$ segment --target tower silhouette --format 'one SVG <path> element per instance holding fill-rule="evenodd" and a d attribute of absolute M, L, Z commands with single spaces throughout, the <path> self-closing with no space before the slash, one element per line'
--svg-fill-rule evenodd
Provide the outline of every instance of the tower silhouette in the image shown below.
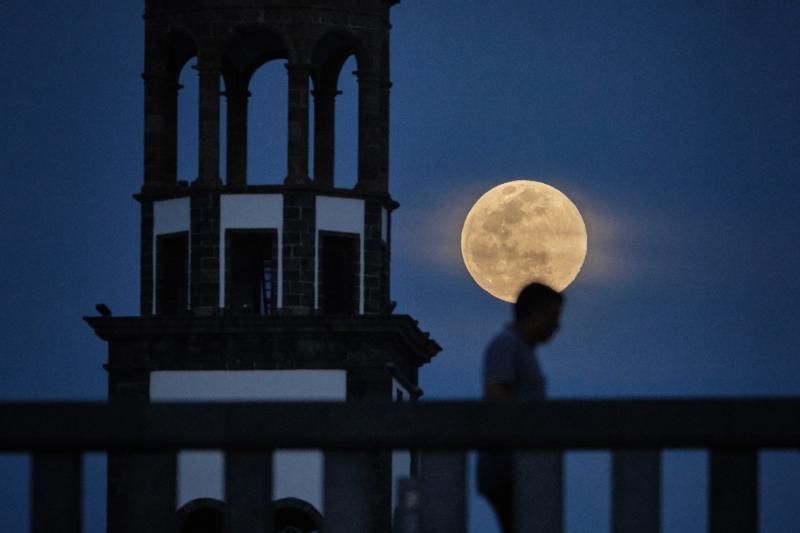
<path fill-rule="evenodd" d="M 417 386 L 417 370 L 441 349 L 408 315 L 394 315 L 389 283 L 392 212 L 399 206 L 388 193 L 389 77 L 389 13 L 393 0 L 145 0 L 145 99 L 144 184 L 136 197 L 141 207 L 141 271 L 140 316 L 87 318 L 98 336 L 109 343 L 108 372 L 110 401 L 201 401 L 336 400 L 349 402 L 414 400 L 422 393 Z M 176 531 L 217 531 L 225 508 L 222 452 L 181 452 L 170 464 L 152 463 L 126 455 L 110 454 L 108 468 L 108 532 L 131 532 L 130 517 L 148 510 L 137 508 L 136 493 L 161 489 L 142 485 L 140 472 L 149 468 L 176 468 L 175 500 Z M 285 61 L 288 88 L 287 175 L 280 185 L 248 185 L 248 103 L 250 80 L 259 67 L 272 60 Z M 324 517 L 321 493 L 323 458 L 318 451 L 275 453 L 274 506 L 277 531 L 316 531 Z M 340 71 L 350 56 L 357 60 L 358 98 L 358 185 L 348 189 L 334 186 L 335 106 Z M 179 74 L 194 56 L 199 83 L 198 176 L 177 176 Z M 378 453 L 373 456 L 371 532 L 389 531 L 392 511 L 392 477 L 412 471 L 414 459 L 403 453 Z M 225 138 L 225 170 L 221 169 L 221 138 Z M 313 136 L 313 169 L 309 168 L 309 150 Z"/>

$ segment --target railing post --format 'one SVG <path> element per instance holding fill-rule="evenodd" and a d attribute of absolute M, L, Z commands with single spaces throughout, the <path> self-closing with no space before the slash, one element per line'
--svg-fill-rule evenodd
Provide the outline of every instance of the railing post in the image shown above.
<path fill-rule="evenodd" d="M 563 451 L 544 451 L 542 452 L 519 452 L 514 455 L 514 526 L 517 533 L 529 533 L 533 531 L 540 533 L 563 533 Z"/>
<path fill-rule="evenodd" d="M 659 450 L 625 450 L 613 452 L 612 461 L 612 533 L 660 533 L 661 462 Z"/>
<path fill-rule="evenodd" d="M 467 531 L 466 512 L 467 508 L 466 493 L 466 454 L 462 452 L 421 452 L 420 457 L 420 533 L 463 533 Z"/>
<path fill-rule="evenodd" d="M 226 502 L 225 533 L 272 533 L 274 529 L 272 507 L 272 452 L 227 452 L 225 463 L 225 496 Z"/>
<path fill-rule="evenodd" d="M 81 455 L 76 453 L 38 453 L 33 455 L 32 474 L 32 533 L 81 533 L 81 479 Z"/>
<path fill-rule="evenodd" d="M 173 533 L 176 508 L 176 487 L 177 477 L 175 452 L 109 454 L 109 477 L 114 476 L 114 491 L 108 493 L 108 533 L 138 533 L 144 531 L 151 533 Z"/>
<path fill-rule="evenodd" d="M 709 520 L 709 532 L 714 533 L 756 533 L 758 529 L 758 459 L 756 450 L 734 451 L 711 450 L 709 483 L 710 487 L 709 504 L 710 515 Z"/>
<path fill-rule="evenodd" d="M 325 456 L 324 479 L 324 501 L 325 533 L 362 533 L 371 531 L 373 519 L 371 511 L 370 490 L 372 477 L 370 466 L 370 458 L 367 453 L 345 452 L 327 452 Z"/>

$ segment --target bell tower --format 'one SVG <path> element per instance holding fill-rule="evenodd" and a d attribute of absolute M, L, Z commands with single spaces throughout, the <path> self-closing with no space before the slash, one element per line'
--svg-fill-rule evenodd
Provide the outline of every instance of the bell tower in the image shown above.
<path fill-rule="evenodd" d="M 390 292 L 391 217 L 398 205 L 388 191 L 389 113 L 389 12 L 396 0 L 145 0 L 145 108 L 144 183 L 136 198 L 141 207 L 141 269 L 140 316 L 87 318 L 98 336 L 109 343 L 108 371 L 110 401 L 394 401 L 418 398 L 417 371 L 441 349 L 409 315 L 394 315 Z M 284 62 L 288 97 L 286 175 L 280 184 L 248 184 L 248 109 L 251 76 L 268 61 Z M 316 531 L 325 517 L 320 488 L 324 461 L 319 451 L 278 452 L 273 456 L 276 531 Z M 199 523 L 205 532 L 224 512 L 224 465 L 220 451 L 180 452 L 176 460 L 175 503 L 177 531 L 190 532 Z M 355 188 L 335 187 L 335 106 L 341 68 L 350 57 L 356 58 L 358 86 L 358 167 Z M 199 84 L 197 176 L 177 175 L 179 72 L 194 57 Z M 128 518 L 138 513 L 131 494 L 149 488 L 137 485 L 136 466 L 127 457 L 110 455 L 108 482 L 108 532 L 130 532 Z M 393 476 L 409 474 L 412 461 L 408 454 L 394 453 L 374 457 L 374 533 L 390 530 Z"/>

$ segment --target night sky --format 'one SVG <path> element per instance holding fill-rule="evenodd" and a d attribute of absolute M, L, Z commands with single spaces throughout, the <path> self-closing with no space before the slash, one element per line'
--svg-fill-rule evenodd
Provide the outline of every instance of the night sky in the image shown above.
<path fill-rule="evenodd" d="M 426 399 L 479 397 L 482 346 L 510 317 L 510 307 L 483 292 L 466 273 L 459 252 L 460 225 L 471 204 L 486 190 L 509 179 L 528 178 L 546 182 L 567 193 L 583 212 L 590 238 L 586 267 L 569 289 L 561 333 L 539 352 L 552 398 L 800 394 L 799 313 L 800 281 L 800 2 L 763 0 L 584 2 L 406 0 L 392 10 L 391 193 L 402 206 L 394 215 L 392 293 L 400 312 L 413 315 L 445 349 L 420 375 Z M 0 399 L 104 399 L 106 347 L 80 319 L 103 301 L 118 315 L 138 314 L 139 210 L 131 195 L 141 187 L 143 160 L 143 2 L 8 1 L 0 18 L 0 175 L 3 181 L 0 196 Z M 285 73 L 277 61 L 255 74 L 251 111 L 250 172 L 254 182 L 276 183 L 285 171 Z M 664 532 L 701 532 L 705 526 L 705 453 L 668 452 L 664 470 Z M 569 454 L 567 464 L 568 532 L 608 531 L 608 454 Z M 800 453 L 762 454 L 762 532 L 790 532 L 800 519 L 796 485 L 800 482 Z M 27 460 L 0 457 L 0 522 L 6 532 L 23 531 L 27 522 Z M 353 184 L 355 160 L 355 63 L 343 69 L 338 115 L 337 184 Z M 188 67 L 182 72 L 180 179 L 196 178 L 196 74 Z M 87 531 L 99 531 L 102 524 L 102 459 L 89 458 Z M 471 500 L 472 532 L 492 532 L 495 525 L 483 501 Z"/>

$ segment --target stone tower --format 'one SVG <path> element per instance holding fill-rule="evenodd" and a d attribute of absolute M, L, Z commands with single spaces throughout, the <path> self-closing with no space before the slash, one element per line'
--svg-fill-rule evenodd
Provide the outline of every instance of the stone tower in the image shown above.
<path fill-rule="evenodd" d="M 108 343 L 109 400 L 170 401 L 250 401 L 283 400 L 398 401 L 418 398 L 417 371 L 440 350 L 409 316 L 392 314 L 389 286 L 392 211 L 398 207 L 388 193 L 389 77 L 389 11 L 395 0 L 145 0 L 145 142 L 144 183 L 136 198 L 141 206 L 141 303 L 140 316 L 88 318 L 97 335 Z M 251 185 L 247 178 L 248 95 L 251 76 L 262 64 L 275 60 L 285 62 L 288 88 L 287 175 L 280 185 Z M 274 506 L 278 531 L 315 531 L 325 515 L 321 502 L 322 454 L 311 451 L 275 453 Z M 197 523 L 208 530 L 224 512 L 222 452 L 181 452 L 175 460 L 176 531 L 194 531 Z M 358 84 L 358 185 L 350 189 L 334 187 L 334 109 L 340 70 L 351 55 L 356 60 Z M 193 57 L 199 79 L 198 176 L 177 176 L 179 73 Z M 131 532 L 132 517 L 141 513 L 135 495 L 150 488 L 141 486 L 139 468 L 129 456 L 109 456 L 108 495 L 108 532 Z M 389 531 L 392 508 L 392 476 L 407 475 L 414 461 L 405 453 L 376 455 L 374 462 L 374 533 Z M 225 169 L 221 169 L 221 138 L 226 139 Z M 221 106 L 226 106 L 227 126 L 221 131 Z M 309 150 L 313 136 L 313 169 L 309 167 Z"/>

